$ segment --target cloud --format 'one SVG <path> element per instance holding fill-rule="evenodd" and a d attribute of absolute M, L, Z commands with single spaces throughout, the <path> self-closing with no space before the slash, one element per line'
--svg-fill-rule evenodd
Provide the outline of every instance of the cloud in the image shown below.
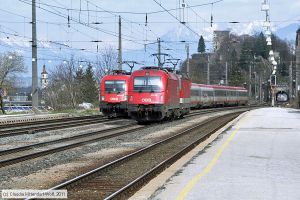
<path fill-rule="evenodd" d="M 217 24 L 213 24 L 212 27 L 210 26 L 203 29 L 203 35 L 204 39 L 209 41 L 213 40 L 213 32 L 219 28 Z"/>

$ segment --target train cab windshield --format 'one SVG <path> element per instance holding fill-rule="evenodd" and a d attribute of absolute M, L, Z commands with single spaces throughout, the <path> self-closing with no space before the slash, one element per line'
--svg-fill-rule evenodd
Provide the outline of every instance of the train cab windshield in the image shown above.
<path fill-rule="evenodd" d="M 125 92 L 125 81 L 123 80 L 108 80 L 110 81 L 105 81 L 105 92 L 108 93 L 121 93 Z"/>
<path fill-rule="evenodd" d="M 139 92 L 161 92 L 162 88 L 162 84 L 161 77 L 157 76 L 145 76 L 141 77 L 135 77 L 134 80 L 134 91 Z"/>

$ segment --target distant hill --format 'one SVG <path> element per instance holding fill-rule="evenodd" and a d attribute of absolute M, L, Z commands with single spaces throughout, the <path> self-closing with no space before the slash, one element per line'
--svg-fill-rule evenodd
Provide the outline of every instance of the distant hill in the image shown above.
<path fill-rule="evenodd" d="M 295 41 L 296 37 L 296 32 L 300 27 L 300 23 L 294 23 L 289 25 L 278 29 L 275 33 L 279 38 L 290 41 Z"/>

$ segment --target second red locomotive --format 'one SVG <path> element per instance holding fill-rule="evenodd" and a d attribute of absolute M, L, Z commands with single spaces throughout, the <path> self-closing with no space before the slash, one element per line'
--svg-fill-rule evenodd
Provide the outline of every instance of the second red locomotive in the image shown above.
<path fill-rule="evenodd" d="M 123 116 L 127 116 L 128 96 L 128 84 L 130 77 L 130 73 L 128 73 L 122 70 L 115 70 L 112 75 L 107 75 L 102 78 L 100 88 L 100 94 L 99 98 L 100 102 L 100 110 L 105 116 L 112 117 Z"/>

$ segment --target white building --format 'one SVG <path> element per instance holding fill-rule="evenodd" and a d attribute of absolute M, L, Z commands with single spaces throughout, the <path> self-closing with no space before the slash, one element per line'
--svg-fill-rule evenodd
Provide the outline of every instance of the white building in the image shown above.
<path fill-rule="evenodd" d="M 46 70 L 46 66 L 44 64 L 43 66 L 43 70 L 41 74 L 41 88 L 43 89 L 47 88 L 48 84 L 48 74 Z"/>

